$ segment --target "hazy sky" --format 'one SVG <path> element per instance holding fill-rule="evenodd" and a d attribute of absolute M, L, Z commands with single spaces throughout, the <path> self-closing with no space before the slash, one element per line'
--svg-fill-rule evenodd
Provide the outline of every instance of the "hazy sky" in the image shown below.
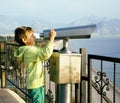
<path fill-rule="evenodd" d="M 0 15 L 7 15 L 18 16 L 33 17 L 33 16 L 42 18 L 49 21 L 56 22 L 67 22 L 72 21 L 78 19 L 82 17 L 88 17 L 93 15 L 99 17 L 106 17 L 111 19 L 112 18 L 120 18 L 120 12 L 119 14 L 120 6 L 120 0 L 0 0 Z"/>

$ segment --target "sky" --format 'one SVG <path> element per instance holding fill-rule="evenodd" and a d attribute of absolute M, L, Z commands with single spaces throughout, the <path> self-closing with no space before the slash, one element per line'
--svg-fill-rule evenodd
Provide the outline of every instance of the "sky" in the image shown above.
<path fill-rule="evenodd" d="M 106 17 L 110 19 L 113 18 L 119 18 L 120 20 L 120 12 L 119 14 L 120 6 L 120 0 L 0 0 L 0 15 L 20 16 L 23 17 L 39 17 L 43 19 L 51 22 L 55 22 L 60 23 L 60 22 L 65 23 L 78 19 L 82 17 L 88 17 L 93 15 L 97 17 Z"/>

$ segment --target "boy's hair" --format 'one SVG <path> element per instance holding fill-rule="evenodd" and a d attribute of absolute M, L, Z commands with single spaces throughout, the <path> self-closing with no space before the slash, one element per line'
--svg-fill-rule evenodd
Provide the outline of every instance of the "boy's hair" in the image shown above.
<path fill-rule="evenodd" d="M 22 42 L 22 38 L 26 38 L 28 33 L 31 32 L 33 32 L 33 29 L 30 27 L 23 26 L 21 27 L 16 28 L 14 33 L 15 35 L 15 41 L 21 45 L 21 46 L 24 45 L 25 45 L 23 41 Z"/>

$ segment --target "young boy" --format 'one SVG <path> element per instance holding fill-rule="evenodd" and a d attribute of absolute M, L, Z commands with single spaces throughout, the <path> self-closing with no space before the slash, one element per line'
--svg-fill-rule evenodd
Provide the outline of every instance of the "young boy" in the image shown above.
<path fill-rule="evenodd" d="M 54 39 L 56 35 L 56 32 L 52 29 L 50 30 L 49 35 L 49 40 L 45 48 L 39 48 L 35 46 L 35 41 L 34 32 L 32 28 L 30 27 L 22 26 L 24 27 L 19 27 L 15 29 L 15 41 L 19 43 L 21 45 L 15 53 L 14 56 L 18 58 L 19 60 L 23 61 L 26 69 L 26 85 L 28 90 L 28 94 L 31 98 L 32 99 L 32 103 L 44 103 L 44 69 L 42 65 L 42 62 L 50 57 L 53 52 L 54 44 Z"/>

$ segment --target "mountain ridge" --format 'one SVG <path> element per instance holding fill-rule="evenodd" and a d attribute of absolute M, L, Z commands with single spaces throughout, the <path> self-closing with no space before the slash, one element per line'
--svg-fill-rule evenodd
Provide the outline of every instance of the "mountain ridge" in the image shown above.
<path fill-rule="evenodd" d="M 97 28 L 97 30 L 95 34 L 97 36 L 120 36 L 120 19 L 115 18 L 109 19 L 105 17 L 100 18 L 96 16 L 83 17 L 76 20 L 70 22 L 66 24 L 62 24 L 61 26 L 61 24 L 53 23 L 39 17 L 21 17 L 15 16 L 17 17 L 12 16 L 0 15 L 0 34 L 9 34 L 13 33 L 15 28 L 22 25 L 32 26 L 36 33 L 37 32 L 39 33 L 46 29 L 48 29 L 52 27 L 57 28 L 69 27 L 78 26 L 93 24 L 96 24 Z"/>

